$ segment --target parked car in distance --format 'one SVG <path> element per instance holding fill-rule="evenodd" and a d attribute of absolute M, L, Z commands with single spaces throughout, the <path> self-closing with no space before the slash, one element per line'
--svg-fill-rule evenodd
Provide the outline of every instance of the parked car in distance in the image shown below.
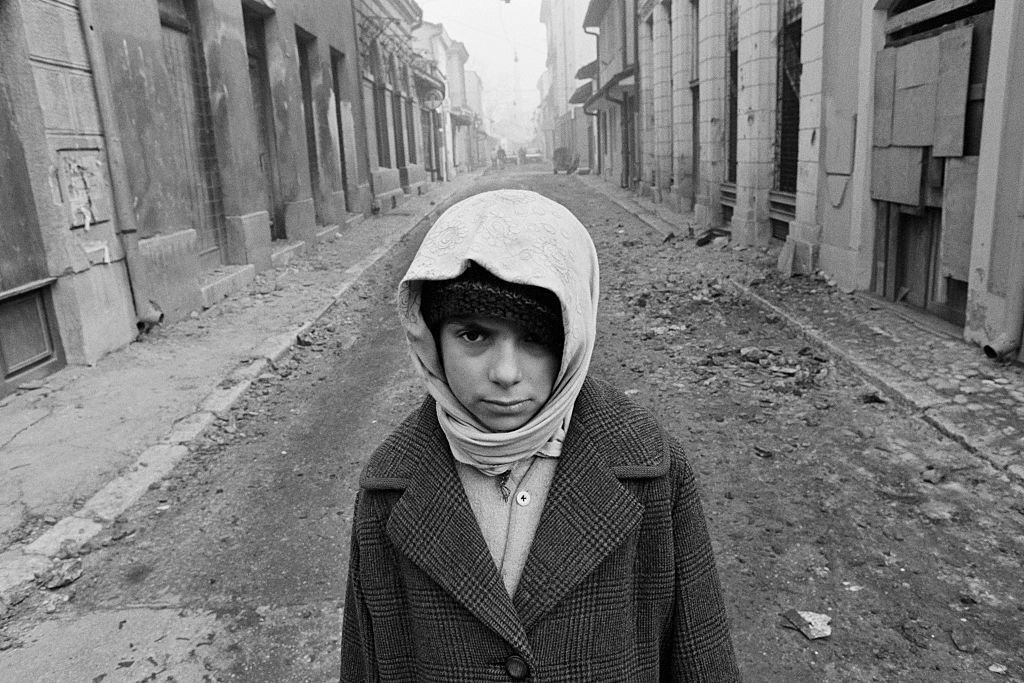
<path fill-rule="evenodd" d="M 543 160 L 543 155 L 540 149 L 532 148 L 527 148 L 525 155 L 525 163 L 541 163 Z"/>

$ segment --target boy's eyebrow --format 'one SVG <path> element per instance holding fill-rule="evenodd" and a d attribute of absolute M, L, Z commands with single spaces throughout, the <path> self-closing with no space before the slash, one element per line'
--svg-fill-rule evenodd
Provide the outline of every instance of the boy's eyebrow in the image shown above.
<path fill-rule="evenodd" d="M 454 325 L 464 327 L 472 327 L 487 330 L 492 330 L 498 326 L 488 321 L 497 319 L 491 319 L 479 316 L 453 316 L 447 320 L 445 324 Z"/>

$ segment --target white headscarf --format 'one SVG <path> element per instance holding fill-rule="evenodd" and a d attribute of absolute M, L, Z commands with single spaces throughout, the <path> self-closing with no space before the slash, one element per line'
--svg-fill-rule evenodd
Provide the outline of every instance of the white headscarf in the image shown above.
<path fill-rule="evenodd" d="M 437 405 L 437 417 L 456 459 L 494 477 L 510 470 L 516 462 L 535 455 L 557 457 L 570 422 L 573 406 L 587 373 L 595 341 L 599 283 L 596 249 L 584 225 L 565 207 L 532 191 L 500 190 L 477 194 L 456 204 L 443 213 L 428 232 L 399 287 L 398 306 L 415 365 Z M 561 304 L 564 332 L 563 354 L 550 398 L 525 425 L 508 432 L 493 432 L 483 425 L 456 399 L 447 382 L 435 340 L 420 312 L 422 281 L 456 279 L 473 261 L 504 281 L 542 287 L 556 294 Z"/>

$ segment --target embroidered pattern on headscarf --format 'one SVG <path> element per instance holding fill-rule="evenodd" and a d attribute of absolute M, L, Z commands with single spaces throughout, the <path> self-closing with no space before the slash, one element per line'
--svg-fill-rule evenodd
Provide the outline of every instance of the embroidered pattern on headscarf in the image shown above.
<path fill-rule="evenodd" d="M 398 289 L 398 307 L 415 366 L 437 404 L 438 420 L 456 459 L 494 477 L 507 472 L 518 461 L 532 456 L 559 457 L 574 404 L 587 373 L 594 346 L 599 288 L 599 272 L 596 251 L 587 230 L 567 208 L 532 191 L 501 190 L 481 193 L 460 201 L 442 214 L 428 232 Z M 551 396 L 538 413 L 522 427 L 509 432 L 491 432 L 458 402 L 447 383 L 434 339 L 420 312 L 420 287 L 424 280 L 447 280 L 459 276 L 473 261 L 505 281 L 542 287 L 555 293 L 561 304 L 565 336 L 561 360 Z"/>

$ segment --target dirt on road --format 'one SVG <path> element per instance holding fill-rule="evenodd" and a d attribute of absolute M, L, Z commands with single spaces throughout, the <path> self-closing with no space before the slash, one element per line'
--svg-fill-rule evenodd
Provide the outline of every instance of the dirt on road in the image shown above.
<path fill-rule="evenodd" d="M 476 190 L 513 186 L 538 190 L 571 208 L 592 232 L 601 262 L 602 299 L 592 370 L 656 413 L 667 429 L 684 443 L 700 480 L 742 669 L 747 681 L 1024 681 L 1024 504 L 1021 491 L 983 460 L 946 438 L 910 410 L 887 399 L 849 367 L 737 293 L 726 278 L 765 287 L 786 286 L 774 273 L 775 252 L 699 246 L 683 231 L 668 239 L 571 176 L 509 171 L 485 175 Z M 393 293 L 406 262 L 395 262 L 334 307 L 288 361 L 260 381 L 161 487 L 154 490 L 83 557 L 83 577 L 68 586 L 35 595 L 7 617 L 8 648 L 45 652 L 33 633 L 80 629 L 98 614 L 125 614 L 140 607 L 170 610 L 179 631 L 164 627 L 170 638 L 196 639 L 158 669 L 135 659 L 119 673 L 156 672 L 151 680 L 168 680 L 176 672 L 200 672 L 211 680 L 329 680 L 336 667 L 348 527 L 356 476 L 370 450 L 424 395 L 409 367 L 393 311 Z M 801 281 L 802 306 L 843 306 L 843 296 L 820 280 Z M 810 640 L 785 615 L 794 611 L 828 616 L 831 635 Z M 199 626 L 184 636 L 181 619 Z"/>

